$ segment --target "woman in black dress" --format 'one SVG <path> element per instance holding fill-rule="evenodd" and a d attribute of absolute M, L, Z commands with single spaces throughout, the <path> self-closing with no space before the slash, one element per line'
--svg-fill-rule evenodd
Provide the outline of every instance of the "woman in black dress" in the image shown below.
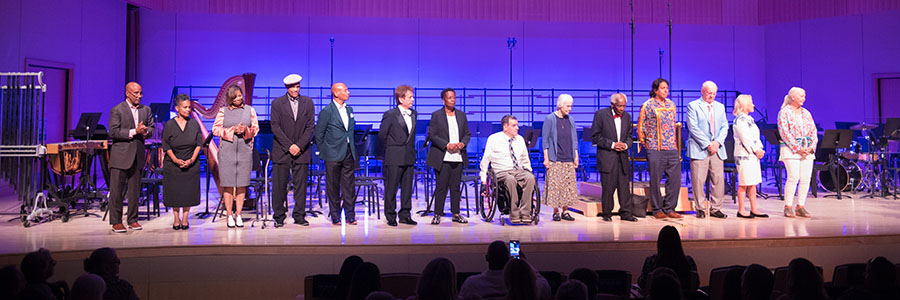
<path fill-rule="evenodd" d="M 165 206 L 173 208 L 173 230 L 185 230 L 189 229 L 188 216 L 191 206 L 200 205 L 200 166 L 196 161 L 203 142 L 203 138 L 198 122 L 190 118 L 191 104 L 189 97 L 185 94 L 178 94 L 175 100 L 175 104 L 178 115 L 174 118 L 166 122 L 162 134 L 162 147 L 166 154 L 163 167 L 163 198 Z"/>

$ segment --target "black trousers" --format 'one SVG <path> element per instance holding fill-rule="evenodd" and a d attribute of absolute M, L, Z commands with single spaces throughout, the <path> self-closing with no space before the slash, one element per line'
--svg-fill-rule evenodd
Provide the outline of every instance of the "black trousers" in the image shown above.
<path fill-rule="evenodd" d="M 399 216 L 401 220 L 410 218 L 413 175 L 413 165 L 405 165 L 401 166 L 395 165 L 390 165 L 383 168 L 384 172 L 385 195 L 384 196 L 384 214 L 387 220 L 395 220 Z M 398 213 L 397 209 L 397 204 L 396 197 L 398 187 L 401 189 L 400 198 L 401 207 Z"/>
<path fill-rule="evenodd" d="M 333 223 L 339 222 L 341 213 L 343 210 L 347 222 L 355 221 L 355 213 L 354 206 L 356 197 L 353 184 L 355 179 L 354 170 L 358 167 L 358 163 L 348 149 L 344 159 L 340 161 L 325 161 L 326 173 L 326 195 L 328 199 L 331 219 Z"/>
<path fill-rule="evenodd" d="M 451 213 L 457 216 L 460 212 L 460 199 L 461 195 L 460 184 L 463 168 L 462 162 L 443 162 L 440 170 L 434 169 L 437 181 L 433 196 L 434 202 L 434 211 L 435 215 L 443 215 L 444 211 L 444 207 L 448 190 L 450 194 Z"/>
<path fill-rule="evenodd" d="M 122 224 L 123 210 L 123 195 L 128 203 L 127 219 L 127 223 L 131 224 L 138 221 L 138 212 L 139 202 L 138 198 L 141 190 L 141 181 L 144 162 L 144 158 L 143 151 L 134 156 L 134 161 L 129 169 L 110 168 L 109 199 L 108 207 L 109 217 L 109 222 L 111 225 Z"/>
<path fill-rule="evenodd" d="M 272 204 L 274 212 L 273 218 L 277 223 L 282 223 L 286 217 L 287 205 L 287 191 L 288 179 L 290 178 L 293 185 L 293 189 L 294 207 L 292 212 L 292 216 L 295 221 L 305 217 L 305 210 L 308 180 L 308 170 L 309 164 L 289 162 L 287 163 L 273 165 L 273 181 Z"/>
<path fill-rule="evenodd" d="M 654 213 L 659 212 L 667 213 L 674 212 L 676 207 L 680 190 L 681 178 L 681 169 L 680 152 L 676 150 L 648 150 L 647 154 L 650 179 L 650 199 Z M 665 189 L 666 193 L 665 197 L 662 197 L 659 188 L 663 175 L 665 173 L 666 181 Z"/>
<path fill-rule="evenodd" d="M 602 173 L 601 178 L 602 194 L 601 198 L 602 204 L 602 216 L 611 216 L 614 205 L 613 196 L 614 192 L 617 193 L 619 206 L 620 206 L 619 213 L 621 218 L 627 218 L 632 216 L 633 203 L 630 190 L 628 176 L 631 174 L 627 170 L 629 166 L 623 166 L 619 158 L 615 159 L 610 173 Z"/>

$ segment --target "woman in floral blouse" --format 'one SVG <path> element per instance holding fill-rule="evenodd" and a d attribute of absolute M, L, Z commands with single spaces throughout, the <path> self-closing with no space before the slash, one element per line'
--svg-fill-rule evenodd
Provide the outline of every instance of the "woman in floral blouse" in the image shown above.
<path fill-rule="evenodd" d="M 785 97 L 784 102 L 778 115 L 778 127 L 781 138 L 780 153 L 780 159 L 784 164 L 788 174 L 785 186 L 785 202 L 784 213 L 785 217 L 794 217 L 793 205 L 794 193 L 797 192 L 796 217 L 812 217 L 804 207 L 809 188 L 809 184 L 813 167 L 814 154 L 818 140 L 816 126 L 810 112 L 802 107 L 805 101 L 805 90 L 794 86 Z"/>

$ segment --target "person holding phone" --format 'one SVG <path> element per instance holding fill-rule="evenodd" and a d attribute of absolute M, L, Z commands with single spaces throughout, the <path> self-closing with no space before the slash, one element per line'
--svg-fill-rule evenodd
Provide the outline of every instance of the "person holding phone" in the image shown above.
<path fill-rule="evenodd" d="M 138 222 L 138 197 L 140 192 L 142 173 L 145 160 L 145 138 L 152 135 L 154 130 L 154 119 L 150 108 L 141 104 L 142 95 L 142 88 L 137 82 L 128 82 L 125 88 L 126 99 L 111 109 L 109 121 L 109 135 L 112 142 L 109 147 L 110 182 L 108 184 L 110 190 L 108 207 L 109 211 L 109 221 L 112 226 L 112 232 L 123 233 L 127 231 L 126 227 L 122 224 L 123 210 L 123 195 L 128 201 L 127 223 L 129 228 L 140 231 L 142 227 Z"/>
<path fill-rule="evenodd" d="M 219 109 L 213 125 L 213 134 L 221 138 L 219 146 L 218 158 L 219 164 L 219 177 L 225 203 L 227 219 L 227 228 L 243 227 L 241 214 L 252 167 L 253 139 L 259 131 L 257 115 L 253 107 L 244 105 L 243 91 L 238 85 L 230 85 L 226 93 L 226 106 Z M 233 201 L 236 206 L 234 214 L 232 212 Z"/>

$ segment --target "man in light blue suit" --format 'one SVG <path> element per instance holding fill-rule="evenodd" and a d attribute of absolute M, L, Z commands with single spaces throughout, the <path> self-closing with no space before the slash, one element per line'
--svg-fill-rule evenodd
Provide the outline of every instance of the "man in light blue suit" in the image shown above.
<path fill-rule="evenodd" d="M 715 101 L 717 90 L 716 84 L 710 80 L 702 83 L 701 98 L 689 103 L 687 111 L 688 125 L 690 136 L 688 140 L 688 155 L 691 160 L 690 165 L 694 204 L 697 218 L 705 218 L 706 214 L 704 185 L 709 174 L 711 184 L 710 189 L 711 195 L 710 199 L 709 216 L 722 219 L 728 217 L 720 209 L 724 201 L 724 189 L 723 162 L 727 157 L 726 149 L 724 143 L 728 133 L 728 123 L 725 112 L 725 108 L 722 103 Z"/>

